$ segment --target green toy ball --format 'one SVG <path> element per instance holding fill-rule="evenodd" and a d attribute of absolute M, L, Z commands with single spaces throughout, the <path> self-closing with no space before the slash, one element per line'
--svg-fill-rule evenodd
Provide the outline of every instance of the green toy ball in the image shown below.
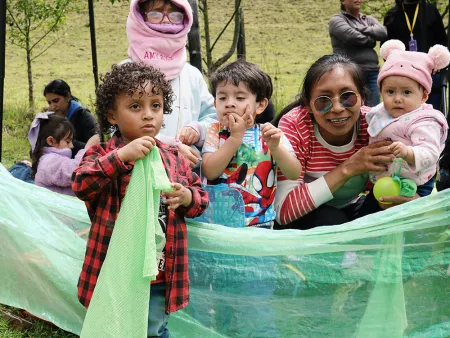
<path fill-rule="evenodd" d="M 374 197 L 378 200 L 382 197 L 391 196 L 398 196 L 400 193 L 400 184 L 394 180 L 393 181 L 392 177 L 386 176 L 388 177 L 383 177 L 378 180 L 375 184 L 373 190 Z M 379 200 L 379 203 L 386 204 L 392 204 L 392 202 L 380 202 Z"/>

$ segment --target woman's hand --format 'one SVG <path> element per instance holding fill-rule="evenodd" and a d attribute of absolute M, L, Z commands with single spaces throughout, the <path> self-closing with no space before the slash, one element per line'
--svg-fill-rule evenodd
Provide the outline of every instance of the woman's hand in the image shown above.
<path fill-rule="evenodd" d="M 392 156 L 392 150 L 390 149 L 391 141 L 380 141 L 362 148 L 343 163 L 341 164 L 344 176 L 349 178 L 371 171 L 377 171 L 382 172 L 387 170 L 387 165 L 393 162 L 394 156 Z"/>
<path fill-rule="evenodd" d="M 390 202 L 393 204 L 387 204 L 379 203 L 380 208 L 384 210 L 401 204 L 420 198 L 420 195 L 416 194 L 412 197 L 398 196 L 386 196 L 379 199 L 380 202 Z"/>
<path fill-rule="evenodd" d="M 181 154 L 190 162 L 190 167 L 193 168 L 196 166 L 199 161 L 200 154 L 195 150 L 189 146 L 186 145 L 182 143 L 178 143 L 178 149 Z"/>

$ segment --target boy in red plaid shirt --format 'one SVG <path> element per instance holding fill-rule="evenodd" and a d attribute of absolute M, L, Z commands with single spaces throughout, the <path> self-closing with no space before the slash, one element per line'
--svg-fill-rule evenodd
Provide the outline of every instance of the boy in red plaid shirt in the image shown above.
<path fill-rule="evenodd" d="M 189 289 L 187 243 L 187 233 L 184 217 L 194 218 L 202 214 L 208 205 L 208 195 L 201 187 L 199 177 L 190 170 L 189 163 L 178 151 L 176 147 L 169 146 L 155 139 L 163 124 L 163 114 L 171 112 L 173 94 L 170 84 L 164 79 L 164 74 L 150 66 L 145 66 L 134 63 L 128 63 L 121 65 L 115 65 L 104 77 L 96 92 L 97 99 L 96 108 L 104 133 L 113 128 L 117 129 L 109 141 L 92 147 L 88 150 L 72 177 L 72 188 L 78 198 L 85 201 L 92 224 L 89 235 L 84 263 L 78 284 L 78 296 L 81 303 L 88 308 L 104 259 L 107 253 L 109 243 L 125 192 L 131 177 L 131 172 L 136 159 L 145 157 L 154 146 L 158 147 L 166 172 L 173 187 L 173 191 L 164 193 L 158 217 L 161 226 L 166 235 L 165 253 L 158 260 L 159 272 L 156 281 L 152 282 L 149 314 L 148 337 L 169 337 L 167 323 L 169 314 L 186 306 L 189 300 Z"/>

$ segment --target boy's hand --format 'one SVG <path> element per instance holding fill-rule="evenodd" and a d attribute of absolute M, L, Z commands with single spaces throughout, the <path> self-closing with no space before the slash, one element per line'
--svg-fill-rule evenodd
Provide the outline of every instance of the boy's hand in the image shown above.
<path fill-rule="evenodd" d="M 242 117 L 235 113 L 231 113 L 233 114 L 228 115 L 229 123 L 229 127 L 231 134 L 231 136 L 237 138 L 241 140 L 244 135 L 247 128 L 246 123 Z"/>
<path fill-rule="evenodd" d="M 404 144 L 401 142 L 393 142 L 390 147 L 390 149 L 396 158 L 400 158 L 405 159 L 408 154 L 408 147 Z"/>
<path fill-rule="evenodd" d="M 118 150 L 118 156 L 122 162 L 131 162 L 144 157 L 148 154 L 156 143 L 156 142 L 152 137 L 148 136 L 144 136 L 134 140 Z"/>
<path fill-rule="evenodd" d="M 232 136 L 241 140 L 247 129 L 253 125 L 254 121 L 252 114 L 249 112 L 251 106 L 247 105 L 244 110 L 244 114 L 241 116 L 236 113 L 233 113 L 228 116 L 229 122 L 228 124 L 230 129 L 231 135 Z"/>
<path fill-rule="evenodd" d="M 190 205 L 192 201 L 192 192 L 181 184 L 179 183 L 172 183 L 173 190 L 169 192 L 165 192 L 164 195 L 167 199 L 163 202 L 168 205 L 168 210 L 173 210 L 177 209 L 181 205 L 185 207 Z"/>
<path fill-rule="evenodd" d="M 282 131 L 274 126 L 270 123 L 266 123 L 262 126 L 261 130 L 263 138 L 266 143 L 271 151 L 272 151 L 278 148 L 281 139 L 283 135 Z"/>
<path fill-rule="evenodd" d="M 184 144 L 189 146 L 194 144 L 199 140 L 200 136 L 198 132 L 193 128 L 189 126 L 186 126 L 182 128 L 182 129 L 179 136 L 179 140 Z"/>

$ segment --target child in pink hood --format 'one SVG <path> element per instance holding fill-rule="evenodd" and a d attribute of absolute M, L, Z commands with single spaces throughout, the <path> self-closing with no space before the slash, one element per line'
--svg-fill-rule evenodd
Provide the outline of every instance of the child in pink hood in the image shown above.
<path fill-rule="evenodd" d="M 388 139 L 392 141 L 390 149 L 395 157 L 400 160 L 389 166 L 385 172 L 370 173 L 370 178 L 374 184 L 381 178 L 395 174 L 401 178 L 411 179 L 417 185 L 417 196 L 426 196 L 430 194 L 434 186 L 434 177 L 436 173 L 439 157 L 444 148 L 448 129 L 448 124 L 443 114 L 435 109 L 430 105 L 425 103 L 431 90 L 432 84 L 431 74 L 447 66 L 450 60 L 450 54 L 446 47 L 439 45 L 432 47 L 428 53 L 406 51 L 403 43 L 398 40 L 391 40 L 384 43 L 379 52 L 386 61 L 379 73 L 378 82 L 383 102 L 375 107 L 365 116 L 368 123 L 369 143 Z M 362 210 L 365 210 L 368 204 L 372 204 L 371 211 L 363 214 L 375 212 L 382 209 L 384 205 L 379 205 L 371 193 L 367 197 Z M 382 202 L 386 199 L 381 197 L 378 202 Z"/>
<path fill-rule="evenodd" d="M 165 116 L 164 126 L 157 137 L 166 144 L 178 144 L 180 150 L 190 161 L 193 166 L 198 163 L 199 154 L 190 146 L 194 145 L 201 150 L 206 134 L 207 127 L 216 120 L 216 112 L 214 106 L 214 100 L 199 70 L 187 63 L 186 48 L 187 36 L 193 21 L 192 10 L 187 0 L 131 0 L 126 29 L 129 43 L 128 54 L 130 58 L 125 61 L 140 62 L 154 67 L 162 71 L 171 85 L 175 96 L 172 114 Z"/>
<path fill-rule="evenodd" d="M 35 184 L 61 194 L 75 196 L 71 187 L 71 177 L 75 168 L 79 166 L 81 160 L 85 153 L 86 149 L 100 142 L 99 135 L 92 136 L 87 142 L 84 149 L 78 151 L 75 157 L 72 160 L 72 155 L 74 128 L 67 118 L 51 112 L 37 114 L 31 126 L 28 137 L 32 150 L 31 156 L 32 160 L 32 177 L 35 181 Z"/>

